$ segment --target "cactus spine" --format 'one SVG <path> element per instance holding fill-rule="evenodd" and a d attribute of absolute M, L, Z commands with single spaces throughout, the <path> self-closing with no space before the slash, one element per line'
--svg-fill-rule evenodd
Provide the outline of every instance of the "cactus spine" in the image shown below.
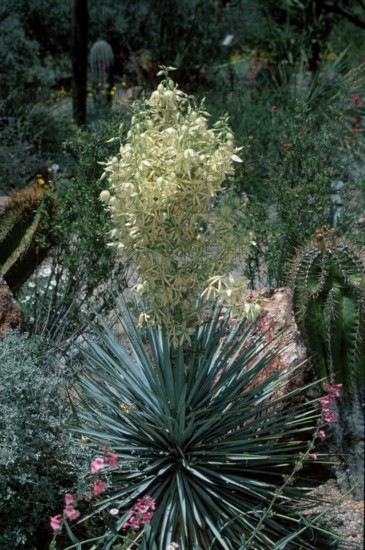
<path fill-rule="evenodd" d="M 45 257 L 50 246 L 51 242 L 49 231 L 49 222 L 53 217 L 56 206 L 54 194 L 38 188 L 32 188 L 16 192 L 10 197 L 0 217 L 0 271 L 11 290 L 16 293 Z M 44 240 L 42 246 L 39 245 L 40 239 Z"/>
<path fill-rule="evenodd" d="M 92 86 L 93 97 L 96 104 L 105 105 L 109 104 L 111 101 L 112 95 L 111 95 L 113 83 L 113 72 L 114 56 L 112 48 L 105 40 L 98 40 L 92 47 L 90 53 L 91 82 Z"/>
<path fill-rule="evenodd" d="M 313 356 L 314 363 L 320 377 L 333 378 L 337 383 L 341 383 L 347 391 L 352 392 L 358 384 L 364 384 L 365 356 L 365 255 L 346 239 L 337 237 L 334 230 L 324 226 L 316 231 L 314 240 L 298 253 L 293 263 L 293 292 L 294 312 L 297 324 Z"/>

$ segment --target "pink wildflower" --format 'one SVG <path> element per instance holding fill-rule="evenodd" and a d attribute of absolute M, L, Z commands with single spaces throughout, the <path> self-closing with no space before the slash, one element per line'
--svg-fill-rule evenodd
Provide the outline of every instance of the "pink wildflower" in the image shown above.
<path fill-rule="evenodd" d="M 152 500 L 150 496 L 147 496 L 142 499 L 138 499 L 135 506 L 135 509 L 129 510 L 129 517 L 128 521 L 123 524 L 123 528 L 132 527 L 136 529 L 140 528 L 142 525 L 146 525 L 150 523 L 153 516 L 154 515 L 153 510 L 155 510 L 155 501 Z"/>
<path fill-rule="evenodd" d="M 309 458 L 314 459 L 312 460 L 317 460 L 318 458 L 317 454 L 313 453 L 311 454 L 309 454 Z"/>
<path fill-rule="evenodd" d="M 323 441 L 325 438 L 325 432 L 322 430 L 320 430 L 319 432 L 319 436 Z"/>
<path fill-rule="evenodd" d="M 104 460 L 103 458 L 96 458 L 95 460 L 91 462 L 91 472 L 92 474 L 96 474 L 102 469 L 105 467 Z"/>
<path fill-rule="evenodd" d="M 74 501 L 74 495 L 72 494 L 67 494 L 69 493 L 65 494 L 65 496 L 64 501 L 65 499 L 65 503 L 66 507 L 68 505 L 72 505 Z"/>
<path fill-rule="evenodd" d="M 277 112 L 278 111 L 278 107 L 277 105 L 273 105 L 271 108 L 272 113 L 273 112 Z"/>
<path fill-rule="evenodd" d="M 94 496 L 98 496 L 100 494 L 105 491 L 107 484 L 98 479 L 94 481 L 92 492 Z"/>
<path fill-rule="evenodd" d="M 330 385 L 326 384 L 323 384 L 324 389 L 329 393 L 319 400 L 322 407 L 324 421 L 328 423 L 332 423 L 336 421 L 336 414 L 330 410 L 330 408 L 335 398 L 340 396 L 339 390 L 342 386 L 342 384 L 334 384 L 333 381 Z"/>
<path fill-rule="evenodd" d="M 78 510 L 74 509 L 72 504 L 70 505 L 66 505 L 64 510 L 64 514 L 70 522 L 76 519 L 80 516 L 80 512 Z"/>
<path fill-rule="evenodd" d="M 58 531 L 62 526 L 63 520 L 60 514 L 59 514 L 50 518 L 50 525 L 53 530 L 54 531 Z"/>
<path fill-rule="evenodd" d="M 147 495 L 144 499 L 144 501 L 145 505 L 149 507 L 151 510 L 155 510 L 155 501 L 152 500 L 150 496 Z"/>
<path fill-rule="evenodd" d="M 336 421 L 337 417 L 335 413 L 329 412 L 324 412 L 323 417 L 326 423 L 332 423 Z"/>
<path fill-rule="evenodd" d="M 112 467 L 117 467 L 118 455 L 112 452 L 108 452 L 108 458 L 106 459 L 106 463 Z"/>

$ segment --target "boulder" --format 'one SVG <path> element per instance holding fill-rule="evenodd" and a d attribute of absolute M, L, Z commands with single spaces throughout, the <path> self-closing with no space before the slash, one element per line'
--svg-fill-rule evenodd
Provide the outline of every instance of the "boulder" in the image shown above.
<path fill-rule="evenodd" d="M 305 375 L 306 365 L 298 366 L 308 359 L 308 352 L 300 336 L 294 317 L 292 306 L 292 293 L 290 289 L 285 287 L 276 289 L 251 290 L 245 291 L 243 298 L 246 303 L 254 302 L 259 304 L 262 310 L 255 324 L 255 328 L 252 338 L 257 340 L 263 336 L 263 344 L 275 342 L 275 348 L 278 352 L 278 356 L 266 366 L 258 378 L 257 383 L 260 383 L 275 371 L 282 370 L 288 373 L 288 383 L 283 392 L 291 391 L 297 388 L 305 385 Z"/>

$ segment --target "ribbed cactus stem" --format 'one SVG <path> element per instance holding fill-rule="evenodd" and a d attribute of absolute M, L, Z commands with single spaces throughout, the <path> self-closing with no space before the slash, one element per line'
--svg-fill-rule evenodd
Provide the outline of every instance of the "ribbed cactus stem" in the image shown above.
<path fill-rule="evenodd" d="M 40 247 L 38 243 L 39 238 L 44 236 L 48 230 L 46 221 L 53 217 L 55 209 L 55 200 L 52 194 L 47 194 L 47 204 L 44 204 L 44 190 L 33 188 L 14 193 L 10 198 L 0 218 L 0 272 L 11 289 L 15 294 L 21 286 L 33 272 L 46 255 L 49 245 Z M 50 234 L 47 240 L 50 245 Z"/>
<path fill-rule="evenodd" d="M 344 238 L 338 238 L 333 230 L 324 226 L 316 231 L 314 240 L 310 244 L 299 251 L 293 262 L 292 278 L 294 310 L 297 323 L 313 356 L 314 364 L 320 377 L 326 377 L 344 385 L 349 392 L 353 391 L 357 384 L 364 384 L 365 360 L 365 264 L 364 253 Z"/>
<path fill-rule="evenodd" d="M 114 56 L 112 48 L 105 40 L 98 40 L 92 47 L 90 53 L 90 58 L 91 80 L 94 100 L 98 102 L 107 102 L 111 100 L 112 76 L 113 72 Z"/>

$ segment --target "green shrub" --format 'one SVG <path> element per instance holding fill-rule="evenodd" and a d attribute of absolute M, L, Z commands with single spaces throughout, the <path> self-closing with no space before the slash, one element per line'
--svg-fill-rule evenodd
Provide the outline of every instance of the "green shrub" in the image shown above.
<path fill-rule="evenodd" d="M 23 548 L 27 550 L 40 550 L 48 547 L 50 539 L 49 517 L 62 498 L 61 493 L 68 490 L 75 481 L 71 467 L 76 458 L 80 459 L 82 449 L 66 428 L 67 410 L 67 397 L 64 384 L 39 344 L 27 337 L 14 333 L 0 339 L 0 523 L 0 548 Z"/>
<path fill-rule="evenodd" d="M 104 185 L 99 180 L 104 168 L 100 163 L 118 150 L 119 140 L 109 143 L 110 131 L 119 134 L 121 139 L 127 127 L 121 127 L 121 117 L 116 115 L 108 120 L 95 123 L 90 129 L 78 132 L 66 145 L 69 162 L 62 174 L 55 180 L 55 189 L 59 206 L 54 230 L 56 234 L 56 246 L 52 249 L 48 266 L 42 270 L 24 287 L 19 297 L 20 303 L 26 307 L 26 318 L 28 329 L 60 343 L 80 330 L 84 325 L 84 314 L 96 308 L 100 313 L 107 314 L 111 306 L 109 290 L 124 288 L 126 284 L 125 261 L 116 261 L 115 250 L 108 246 L 110 225 L 109 218 L 98 197 Z"/>

